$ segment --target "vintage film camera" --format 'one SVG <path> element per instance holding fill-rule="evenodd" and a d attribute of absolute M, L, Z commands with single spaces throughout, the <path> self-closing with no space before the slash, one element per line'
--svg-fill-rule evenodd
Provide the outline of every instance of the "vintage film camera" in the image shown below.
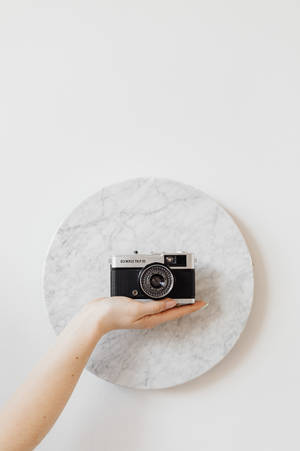
<path fill-rule="evenodd" d="M 111 274 L 111 296 L 124 296 L 140 300 L 148 299 L 159 300 L 168 297 L 175 299 L 178 304 L 189 304 L 195 302 L 195 259 L 193 254 L 184 252 L 164 253 L 138 254 L 136 250 L 132 255 L 114 255 L 110 260 Z"/>

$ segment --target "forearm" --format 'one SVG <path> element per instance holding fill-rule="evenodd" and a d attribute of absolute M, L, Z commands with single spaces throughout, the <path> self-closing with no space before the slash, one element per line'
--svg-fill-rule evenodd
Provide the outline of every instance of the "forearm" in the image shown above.
<path fill-rule="evenodd" d="M 175 309 L 176 301 L 169 299 L 141 303 L 128 298 L 121 297 L 99 298 L 88 304 L 70 323 L 58 337 L 55 344 L 31 373 L 4 409 L 0 418 L 0 451 L 30 451 L 39 443 L 52 426 L 63 409 L 71 394 L 86 364 L 89 357 L 100 338 L 107 332 L 114 329 L 141 328 L 151 328 L 168 321 L 177 319 L 208 305 L 201 301 Z"/>
<path fill-rule="evenodd" d="M 88 307 L 77 315 L 57 338 L 54 345 L 31 373 L 25 382 L 18 390 L 14 396 L 5 407 L 0 418 L 0 450 L 13 451 L 23 451 L 32 450 L 42 439 L 52 426 L 63 409 L 71 394 L 82 372 L 93 349 L 105 331 L 101 326 L 101 322 L 94 313 L 93 308 Z"/>

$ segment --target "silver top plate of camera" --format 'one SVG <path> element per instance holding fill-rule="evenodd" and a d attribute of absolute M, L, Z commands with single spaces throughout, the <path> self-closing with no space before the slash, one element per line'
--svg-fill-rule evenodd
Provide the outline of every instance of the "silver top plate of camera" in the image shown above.
<path fill-rule="evenodd" d="M 123 255 L 116 255 L 111 257 L 110 262 L 112 268 L 133 267 L 143 266 L 154 263 L 158 263 L 167 264 L 170 268 L 175 267 L 178 269 L 195 269 L 195 259 L 193 253 L 175 252 L 171 252 L 169 253 L 166 252 L 162 253 L 140 254 L 138 253 Z M 171 260 L 172 258 L 178 256 L 186 255 L 186 263 L 184 266 L 180 266 Z M 167 258 L 170 257 L 170 259 Z"/>

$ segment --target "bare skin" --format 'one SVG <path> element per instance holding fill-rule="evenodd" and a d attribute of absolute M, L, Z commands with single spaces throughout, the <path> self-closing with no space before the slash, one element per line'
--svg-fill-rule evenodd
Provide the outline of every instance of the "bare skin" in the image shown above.
<path fill-rule="evenodd" d="M 206 306 L 206 302 L 198 301 L 194 304 L 176 307 L 176 302 L 170 299 L 165 299 L 161 301 L 151 301 L 142 303 L 125 297 L 116 297 L 97 299 L 87 304 L 70 322 L 57 338 L 54 345 L 32 371 L 3 409 L 0 416 L 0 451 L 28 451 L 34 449 L 48 432 L 55 422 L 65 406 L 94 348 L 104 334 L 114 329 L 142 329 L 152 328 L 165 322 L 179 318 Z"/>

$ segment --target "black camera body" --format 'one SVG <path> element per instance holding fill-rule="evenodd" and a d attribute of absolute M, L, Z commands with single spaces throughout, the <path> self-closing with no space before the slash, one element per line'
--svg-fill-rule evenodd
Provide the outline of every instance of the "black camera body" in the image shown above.
<path fill-rule="evenodd" d="M 141 254 L 135 253 L 131 255 L 116 255 L 111 258 L 111 296 L 124 296 L 140 300 L 150 299 L 157 300 L 169 297 L 177 301 L 177 304 L 190 304 L 195 302 L 195 260 L 193 254 L 181 252 L 175 253 L 163 253 Z"/>

